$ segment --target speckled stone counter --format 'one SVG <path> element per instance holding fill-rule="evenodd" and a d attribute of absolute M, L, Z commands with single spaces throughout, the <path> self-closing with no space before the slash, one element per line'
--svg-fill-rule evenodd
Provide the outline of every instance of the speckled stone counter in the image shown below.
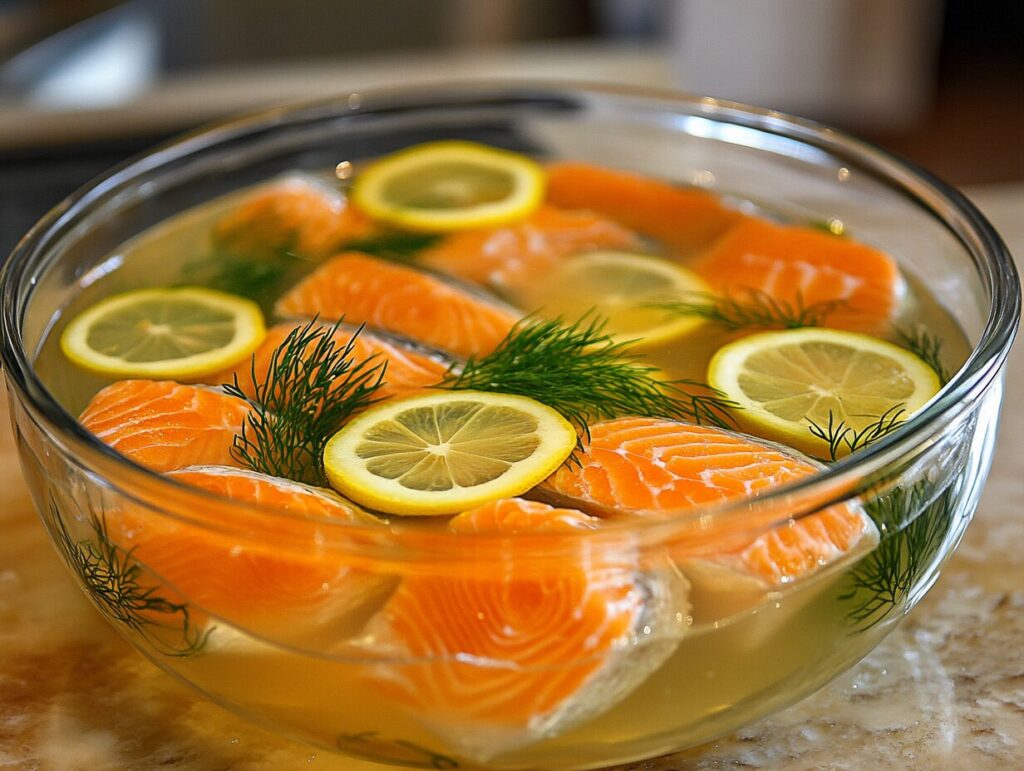
<path fill-rule="evenodd" d="M 800 704 L 712 744 L 669 757 L 629 766 L 647 771 L 746 768 L 789 769 L 1024 769 L 1024 484 L 1024 453 L 1014 444 L 1024 433 L 1024 351 L 1017 349 L 1010 362 L 1001 436 L 994 467 L 976 519 L 936 587 L 895 633 L 850 672 Z M 0 769 L 99 771 L 111 769 L 167 769 L 171 771 L 358 771 L 384 768 L 322 753 L 277 737 L 199 698 L 134 652 L 97 614 L 64 572 L 38 521 L 21 480 L 4 414 L 0 458 Z M 1024 186 L 977 190 L 974 195 L 1018 255 L 1024 254 Z"/>

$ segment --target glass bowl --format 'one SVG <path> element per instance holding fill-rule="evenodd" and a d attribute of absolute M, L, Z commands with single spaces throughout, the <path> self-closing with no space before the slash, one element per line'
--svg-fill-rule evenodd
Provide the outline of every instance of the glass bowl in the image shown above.
<path fill-rule="evenodd" d="M 473 84 L 365 93 L 263 112 L 186 136 L 116 168 L 58 205 L 21 241 L 7 264 L 3 282 L 3 359 L 21 462 L 44 525 L 60 554 L 100 612 L 153 662 L 228 708 L 310 743 L 378 761 L 430 768 L 590 768 L 657 755 L 707 741 L 807 695 L 861 659 L 921 599 L 956 545 L 974 511 L 991 461 L 1005 359 L 1020 317 L 1019 283 L 1011 259 L 992 227 L 961 194 L 905 162 L 827 127 L 770 111 L 706 98 L 611 87 L 546 84 Z M 966 361 L 935 400 L 886 438 L 810 478 L 759 497 L 635 524 L 573 534 L 471 535 L 337 524 L 222 500 L 135 466 L 86 432 L 54 396 L 40 372 L 42 341 L 65 322 L 64 310 L 99 277 L 119 269 L 118 246 L 178 212 L 291 170 L 329 171 L 337 162 L 377 156 L 415 143 L 443 137 L 477 140 L 549 158 L 592 161 L 712 189 L 743 207 L 765 206 L 786 217 L 842 227 L 889 253 L 948 310 L 970 341 Z M 469 644 L 440 656 L 415 655 L 382 636 L 367 635 L 380 601 L 404 581 L 434 582 L 437 598 L 467 590 L 499 564 L 519 597 L 499 607 L 501 625 L 546 612 L 577 590 L 566 570 L 584 554 L 613 586 L 639 597 L 646 614 L 615 647 L 598 656 L 574 649 L 536 658 L 475 656 Z M 866 508 L 879 526 L 879 545 L 767 592 L 727 586 L 730 599 L 711 614 L 693 599 L 677 602 L 681 581 L 714 592 L 680 566 L 734 537 L 752 537 L 846 501 Z M 241 586 L 238 603 L 211 600 L 201 581 L 169 580 L 118 540 L 131 527 L 164 536 L 200 565 L 198 572 Z M 293 604 L 271 618 L 254 611 L 246 580 L 287 583 L 292 576 L 315 577 L 318 591 L 297 591 Z M 553 613 L 547 632 L 532 642 L 542 651 L 575 633 L 580 617 L 569 604 Z M 126 286 L 164 283 L 159 270 L 126 275 Z M 422 610 L 421 622 L 445 623 L 444 604 Z"/>

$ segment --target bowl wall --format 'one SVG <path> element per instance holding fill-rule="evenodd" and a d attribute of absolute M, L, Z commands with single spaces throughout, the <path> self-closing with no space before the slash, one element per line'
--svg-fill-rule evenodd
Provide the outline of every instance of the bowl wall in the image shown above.
<path fill-rule="evenodd" d="M 62 205 L 21 244 L 5 277 L 5 367 L 21 461 L 41 517 L 58 550 L 95 606 L 152 661 L 226 706 L 314 744 L 383 761 L 437 769 L 475 763 L 497 768 L 587 768 L 646 757 L 709 740 L 807 695 L 863 657 L 930 588 L 974 512 L 991 460 L 1001 392 L 1001 368 L 1020 306 L 1012 272 L 980 217 L 952 192 L 885 155 L 815 125 L 711 100 L 555 87 L 468 87 L 437 91 L 369 95 L 265 114 L 193 136 L 124 167 Z M 78 428 L 30 371 L 44 337 L 64 323 L 60 311 L 116 266 L 119 245 L 161 221 L 232 191 L 295 169 L 324 172 L 341 160 L 361 159 L 441 137 L 478 140 L 547 158 L 587 160 L 708 187 L 755 211 L 759 206 L 797 220 L 839 222 L 859 239 L 888 251 L 950 312 L 976 351 L 931 412 L 864 455 L 841 462 L 827 478 L 765 501 L 761 530 L 846 502 L 866 508 L 881 529 L 879 546 L 763 596 L 733 586 L 734 602 L 717 618 L 672 611 L 680 583 L 700 579 L 685 569 L 709 543 L 695 539 L 693 518 L 629 533 L 620 530 L 587 541 L 547 539 L 513 561 L 503 540 L 462 541 L 397 533 L 368 534 L 287 518 L 275 522 L 273 539 L 253 525 L 260 516 L 166 484 L 112 456 Z M 607 569 L 610 583 L 625 582 L 642 593 L 651 609 L 629 644 L 596 660 L 582 654 L 550 672 L 526 666 L 501 672 L 501 662 L 418 659 L 365 632 L 371 608 L 406 581 L 470 583 L 500 560 L 523 582 L 544 586 L 560 580 L 561 559 L 582 549 Z M 188 558 L 215 565 L 228 583 L 267 569 L 324 587 L 301 587 L 288 610 L 269 619 L 244 598 L 210 591 L 184 574 L 171 576 L 125 546 L 139 531 L 193 545 Z M 404 694 L 398 684 L 444 676 L 456 682 L 489 682 L 508 699 L 525 698 L 540 683 L 578 669 L 596 673 L 578 695 L 532 720 L 498 727 L 477 708 L 473 693 L 462 706 L 433 701 L 427 688 Z M 164 284 L 175 277 L 124 266 L 102 290 Z M 743 504 L 721 514 L 722 521 L 756 507 Z M 997 324 L 994 304 L 1008 316 Z"/>

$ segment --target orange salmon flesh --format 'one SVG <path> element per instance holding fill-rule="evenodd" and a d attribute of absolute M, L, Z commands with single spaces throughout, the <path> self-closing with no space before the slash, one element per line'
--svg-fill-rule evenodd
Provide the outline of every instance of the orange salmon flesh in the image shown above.
<path fill-rule="evenodd" d="M 81 424 L 114 449 L 136 462 L 159 472 L 166 472 L 192 465 L 238 465 L 230 450 L 252 408 L 245 401 L 204 386 L 184 385 L 169 381 L 122 380 L 105 387 L 95 395 L 79 417 Z"/>
<path fill-rule="evenodd" d="M 602 250 L 641 250 L 641 243 L 637 236 L 613 221 L 585 212 L 561 210 L 550 206 L 544 206 L 522 222 L 491 228 L 454 233 L 448 236 L 438 245 L 422 253 L 418 259 L 421 264 L 468 281 L 510 291 L 540 280 L 567 257 L 584 252 Z"/>
<path fill-rule="evenodd" d="M 491 352 L 519 320 L 518 314 L 477 297 L 430 274 L 355 252 L 348 252 L 332 258 L 303 280 L 278 301 L 275 312 L 283 316 L 318 317 L 325 320 L 344 318 L 347 323 L 362 323 L 398 334 L 460 356 L 481 355 Z"/>
<path fill-rule="evenodd" d="M 591 437 L 577 465 L 563 465 L 543 486 L 561 496 L 649 516 L 685 513 L 688 509 L 764 493 L 818 472 L 819 467 L 754 439 L 715 428 L 652 418 L 624 418 L 591 425 Z M 873 534 L 873 525 L 861 511 L 849 505 L 837 505 L 780 527 L 746 537 L 733 535 L 743 524 L 731 523 L 728 531 L 711 529 L 697 553 L 711 553 L 736 567 L 773 585 L 788 582 L 848 553 L 868 534 Z M 749 523 L 756 531 L 758 521 Z"/>

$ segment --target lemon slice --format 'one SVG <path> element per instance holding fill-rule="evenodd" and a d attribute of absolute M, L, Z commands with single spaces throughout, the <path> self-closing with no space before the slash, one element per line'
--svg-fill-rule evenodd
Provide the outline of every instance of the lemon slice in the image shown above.
<path fill-rule="evenodd" d="M 178 379 L 198 378 L 218 371 L 239 361 L 257 347 L 265 335 L 263 316 L 257 304 L 237 296 L 198 287 L 140 289 L 112 296 L 94 305 L 73 319 L 64 330 L 61 340 L 62 350 L 71 361 L 91 371 L 112 376 Z"/>
<path fill-rule="evenodd" d="M 829 443 L 810 432 L 812 423 L 827 430 L 831 412 L 833 428 L 842 422 L 853 431 L 861 431 L 895 409 L 903 409 L 902 419 L 921 408 L 941 387 L 936 373 L 914 353 L 890 343 L 865 335 L 825 328 L 806 328 L 755 334 L 725 345 L 711 358 L 707 382 L 741 407 L 734 414 L 742 429 L 775 440 L 817 457 L 829 457 Z M 836 455 L 849 453 L 849 447 L 840 445 Z"/>
<path fill-rule="evenodd" d="M 639 349 L 654 348 L 682 337 L 704 323 L 702 318 L 656 307 L 660 303 L 681 301 L 695 293 L 708 293 L 712 290 L 696 273 L 661 258 L 626 252 L 603 251 L 584 254 L 567 260 L 542 283 L 522 290 L 517 301 L 529 310 L 539 309 L 544 315 L 575 319 L 591 311 L 608 320 L 607 330 L 618 342 L 633 341 L 633 347 Z"/>
<path fill-rule="evenodd" d="M 331 485 L 348 498 L 383 512 L 405 515 L 436 515 L 462 512 L 492 500 L 522 494 L 550 475 L 571 453 L 578 439 L 575 430 L 559 413 L 536 401 L 520 396 L 469 391 L 437 392 L 387 403 L 364 412 L 331 438 L 325 449 L 324 464 Z"/>
<path fill-rule="evenodd" d="M 525 217 L 541 204 L 545 187 L 545 176 L 542 166 L 525 156 L 475 143 L 460 141 L 443 141 L 415 146 L 382 158 L 356 176 L 351 193 L 352 198 L 358 207 L 380 221 L 409 229 L 430 232 L 445 232 L 500 224 Z"/>

